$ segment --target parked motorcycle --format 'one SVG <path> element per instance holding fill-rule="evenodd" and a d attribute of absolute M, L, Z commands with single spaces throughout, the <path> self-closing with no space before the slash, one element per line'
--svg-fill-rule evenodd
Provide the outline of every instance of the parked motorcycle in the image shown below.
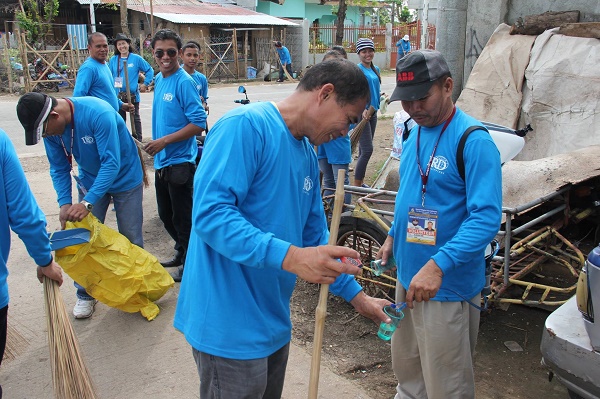
<path fill-rule="evenodd" d="M 63 78 L 62 76 L 55 73 L 50 68 L 46 66 L 41 58 L 38 58 L 28 65 L 29 73 L 32 81 L 42 80 L 33 87 L 33 91 L 37 92 L 46 91 L 59 91 L 59 86 L 60 82 Z"/>
<path fill-rule="evenodd" d="M 239 104 L 246 105 L 250 103 L 250 101 L 247 95 L 247 92 L 244 86 L 239 86 L 238 89 L 238 93 L 244 94 L 245 96 L 245 98 L 244 99 L 240 99 L 234 100 L 234 102 Z"/>

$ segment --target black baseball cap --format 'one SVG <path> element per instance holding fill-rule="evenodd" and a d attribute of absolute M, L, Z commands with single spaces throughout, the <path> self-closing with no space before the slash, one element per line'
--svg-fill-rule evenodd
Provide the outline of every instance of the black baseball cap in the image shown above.
<path fill-rule="evenodd" d="M 35 145 L 40 141 L 42 134 L 43 124 L 52 110 L 57 104 L 56 99 L 43 93 L 31 92 L 23 95 L 19 100 L 17 106 L 17 115 L 20 122 L 25 130 L 25 137 L 26 145 Z"/>
<path fill-rule="evenodd" d="M 390 102 L 399 100 L 404 101 L 413 101 L 418 100 L 424 97 L 437 79 L 446 75 L 450 75 L 450 70 L 445 60 L 440 52 L 435 50 L 419 50 L 410 53 L 398 60 L 396 67 L 396 76 L 397 80 L 396 87 L 390 99 Z"/>

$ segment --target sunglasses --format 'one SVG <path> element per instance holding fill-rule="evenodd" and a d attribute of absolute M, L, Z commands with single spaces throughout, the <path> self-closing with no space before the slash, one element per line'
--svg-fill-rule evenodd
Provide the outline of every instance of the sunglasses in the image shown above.
<path fill-rule="evenodd" d="M 166 52 L 169 57 L 175 57 L 178 53 L 178 51 L 174 49 L 171 48 L 166 51 Z M 155 53 L 154 53 L 157 58 L 161 58 L 164 56 L 165 52 L 164 50 L 160 49 L 158 50 L 156 50 Z"/>

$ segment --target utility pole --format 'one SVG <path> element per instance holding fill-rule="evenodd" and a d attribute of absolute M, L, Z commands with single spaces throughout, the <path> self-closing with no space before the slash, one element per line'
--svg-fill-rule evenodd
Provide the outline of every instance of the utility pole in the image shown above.
<path fill-rule="evenodd" d="M 424 0 L 423 3 L 422 20 L 420 44 L 420 49 L 427 49 L 428 33 L 427 35 L 428 18 L 429 0 Z"/>

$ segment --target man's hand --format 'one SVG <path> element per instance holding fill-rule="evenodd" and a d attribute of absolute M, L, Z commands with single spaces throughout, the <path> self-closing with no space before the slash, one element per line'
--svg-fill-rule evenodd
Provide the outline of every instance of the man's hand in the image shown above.
<path fill-rule="evenodd" d="M 47 266 L 43 267 L 37 266 L 37 277 L 41 284 L 43 281 L 43 277 L 45 276 L 49 278 L 58 282 L 59 286 L 61 286 L 63 282 L 62 270 L 60 266 L 53 259 L 51 264 Z"/>
<path fill-rule="evenodd" d="M 133 113 L 135 110 L 135 106 L 131 103 L 123 103 L 121 106 L 121 110 L 125 112 Z"/>
<path fill-rule="evenodd" d="M 64 230 L 66 226 L 67 216 L 69 209 L 72 205 L 73 204 L 65 204 L 60 207 L 59 214 L 59 219 L 61 226 L 61 230 Z"/>
<path fill-rule="evenodd" d="M 83 220 L 87 216 L 89 212 L 84 204 L 78 203 L 79 204 L 70 205 L 68 209 L 64 213 L 65 221 L 78 222 Z M 62 217 L 61 219 L 61 226 L 64 231 L 65 226 Z M 61 216 L 63 213 L 63 207 L 61 207 Z"/>
<path fill-rule="evenodd" d="M 413 301 L 419 302 L 428 301 L 436 295 L 441 286 L 443 274 L 442 270 L 438 266 L 433 259 L 430 259 L 413 278 L 409 286 L 406 296 L 406 302 L 408 307 L 412 309 L 413 307 Z"/>
<path fill-rule="evenodd" d="M 282 265 L 282 269 L 295 274 L 299 277 L 311 283 L 328 284 L 332 284 L 339 275 L 343 273 L 355 275 L 360 271 L 359 267 L 344 263 L 337 260 L 342 257 L 359 258 L 358 252 L 346 247 L 328 245 L 315 247 L 301 248 L 292 245 L 288 251 Z"/>
<path fill-rule="evenodd" d="M 145 145 L 144 149 L 149 155 L 154 156 L 166 147 L 165 137 L 163 137 L 156 140 L 153 140 L 149 142 Z"/>
<path fill-rule="evenodd" d="M 362 291 L 354 297 L 350 302 L 358 313 L 378 324 L 382 322 L 390 323 L 391 321 L 389 317 L 383 312 L 383 308 L 391 303 L 389 300 L 374 298 L 367 295 Z"/>
<path fill-rule="evenodd" d="M 393 237 L 392 237 L 388 235 L 383 245 L 381 246 L 376 255 L 376 259 L 381 259 L 382 261 L 382 265 L 386 265 L 389 258 L 393 257 L 393 244 L 394 240 Z"/>
<path fill-rule="evenodd" d="M 147 86 L 144 84 L 140 84 L 139 87 L 139 91 L 142 92 L 146 92 L 147 90 Z"/>

